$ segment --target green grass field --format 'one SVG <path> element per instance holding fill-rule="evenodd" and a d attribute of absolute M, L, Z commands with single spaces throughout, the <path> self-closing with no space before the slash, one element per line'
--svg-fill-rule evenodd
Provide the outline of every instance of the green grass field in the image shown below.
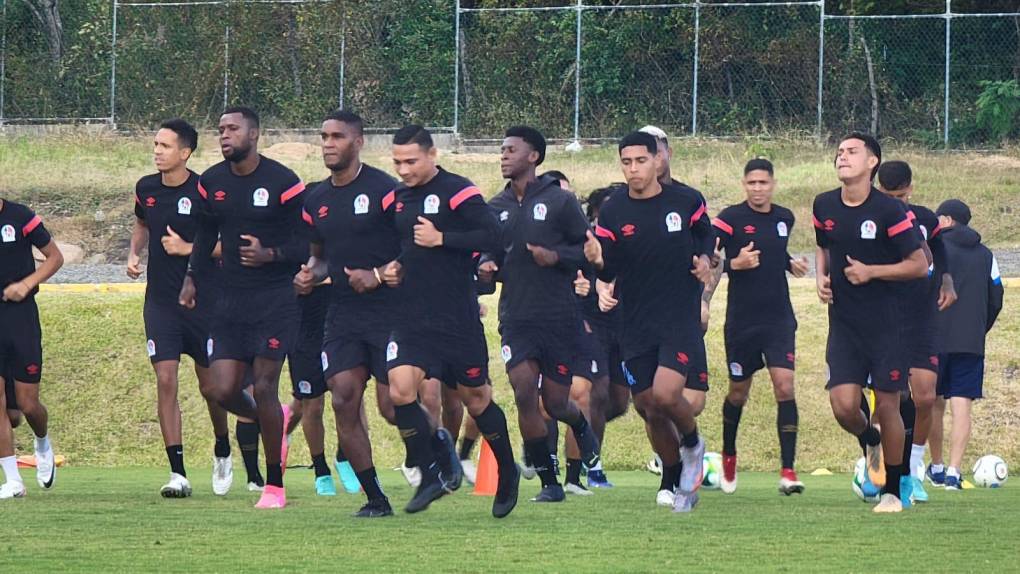
<path fill-rule="evenodd" d="M 186 572 L 205 571 L 496 572 L 866 572 L 1015 572 L 1020 523 L 1016 518 L 1020 492 L 1013 484 L 997 490 L 933 491 L 929 503 L 898 515 L 878 516 L 851 494 L 848 475 L 805 477 L 806 494 L 788 498 L 776 493 L 774 475 L 741 473 L 739 491 L 731 496 L 704 490 L 699 507 L 691 515 L 677 515 L 653 504 L 658 478 L 644 472 L 615 472 L 616 488 L 584 499 L 573 497 L 559 505 L 536 506 L 525 499 L 538 492 L 537 482 L 522 481 L 521 502 L 513 514 L 501 522 L 490 517 L 491 498 L 472 496 L 467 488 L 434 504 L 426 513 L 366 521 L 349 517 L 362 503 L 361 495 L 316 498 L 309 469 L 287 471 L 289 507 L 282 511 L 254 511 L 256 495 L 241 491 L 235 474 L 235 490 L 223 498 L 212 496 L 208 467 L 191 470 L 195 496 L 186 500 L 163 500 L 156 493 L 166 474 L 161 468 L 75 468 L 62 471 L 53 492 L 40 492 L 30 474 L 29 496 L 1 504 L 0 571 Z M 402 507 L 412 493 L 396 472 L 385 472 L 382 480 L 395 507 Z"/>

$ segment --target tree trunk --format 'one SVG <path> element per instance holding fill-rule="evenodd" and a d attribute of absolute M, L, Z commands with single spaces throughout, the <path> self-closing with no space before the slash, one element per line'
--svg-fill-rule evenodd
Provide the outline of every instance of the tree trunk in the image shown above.
<path fill-rule="evenodd" d="M 301 69 L 298 54 L 298 50 L 297 39 L 298 31 L 296 15 L 294 10 L 288 10 L 286 44 L 293 81 L 295 98 L 299 100 L 303 97 L 303 90 L 300 73 Z"/>
<path fill-rule="evenodd" d="M 871 120 L 870 133 L 877 137 L 879 117 L 879 104 L 874 70 L 874 66 L 870 51 L 866 41 L 862 33 L 860 38 L 864 51 L 868 74 L 871 99 Z"/>
<path fill-rule="evenodd" d="M 58 0 L 22 0 L 32 13 L 42 28 L 47 41 L 51 61 L 57 66 L 61 65 L 64 48 L 63 41 L 63 27 L 59 11 Z"/>

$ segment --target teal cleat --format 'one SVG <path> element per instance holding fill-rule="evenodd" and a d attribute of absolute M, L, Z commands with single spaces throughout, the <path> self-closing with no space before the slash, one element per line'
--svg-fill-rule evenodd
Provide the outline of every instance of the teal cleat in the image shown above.
<path fill-rule="evenodd" d="M 861 485 L 861 490 L 865 500 L 870 502 L 873 498 L 876 502 L 881 494 L 881 489 L 877 487 L 871 482 L 866 473 L 865 472 L 864 481 Z"/>
<path fill-rule="evenodd" d="M 350 462 L 346 461 L 335 461 L 335 468 L 345 491 L 349 494 L 358 494 L 361 490 L 361 486 L 356 474 Z"/>
<path fill-rule="evenodd" d="M 320 476 L 315 479 L 316 493 L 319 496 L 336 496 L 337 492 L 331 475 L 326 475 L 324 476 Z"/>
<path fill-rule="evenodd" d="M 900 477 L 900 499 L 902 504 L 902 508 L 906 509 L 911 507 L 912 503 L 914 479 L 912 476 L 906 475 Z"/>
<path fill-rule="evenodd" d="M 929 500 L 929 494 L 924 490 L 923 481 L 916 478 L 917 477 L 912 477 L 913 484 L 912 487 L 912 501 L 916 503 L 927 503 Z"/>

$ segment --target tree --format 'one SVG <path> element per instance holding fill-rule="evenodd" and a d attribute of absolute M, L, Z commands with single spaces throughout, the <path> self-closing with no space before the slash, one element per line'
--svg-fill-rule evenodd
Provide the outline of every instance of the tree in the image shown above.
<path fill-rule="evenodd" d="M 54 64 L 59 66 L 62 61 L 64 52 L 63 27 L 59 11 L 58 0 L 22 0 L 32 13 L 40 25 L 46 37 L 51 60 Z"/>

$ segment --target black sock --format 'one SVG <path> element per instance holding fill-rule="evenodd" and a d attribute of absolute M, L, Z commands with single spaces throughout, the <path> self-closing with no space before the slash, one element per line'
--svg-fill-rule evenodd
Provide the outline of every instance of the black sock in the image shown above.
<path fill-rule="evenodd" d="M 787 401 L 780 401 L 777 406 L 777 416 L 776 421 L 781 453 L 782 468 L 794 469 L 799 417 L 796 401 L 792 399 Z"/>
<path fill-rule="evenodd" d="M 420 466 L 423 471 L 437 461 L 432 445 L 432 432 L 426 415 L 419 403 L 413 402 L 405 405 L 395 405 L 395 412 L 396 422 L 407 451 L 406 466 Z"/>
<path fill-rule="evenodd" d="M 862 392 L 860 402 L 860 409 L 870 428 L 870 407 L 866 396 Z M 864 455 L 867 456 L 867 450 L 868 443 L 864 441 L 863 434 L 858 436 L 859 444 Z"/>
<path fill-rule="evenodd" d="M 567 460 L 566 483 L 571 484 L 580 484 L 581 460 L 569 458 Z"/>
<path fill-rule="evenodd" d="M 531 462 L 540 478 L 542 483 L 543 488 L 548 486 L 559 485 L 558 481 L 554 471 L 553 462 L 545 438 L 525 440 L 524 448 L 528 451 Z"/>
<path fill-rule="evenodd" d="M 736 441 L 737 433 L 743 409 L 743 405 L 734 405 L 728 399 L 724 399 L 722 410 L 723 438 L 723 455 L 736 456 L 736 449 L 735 445 Z"/>
<path fill-rule="evenodd" d="M 462 460 L 469 460 L 471 457 L 471 453 L 474 445 L 477 440 L 473 438 L 463 437 L 459 448 L 459 458 Z"/>
<path fill-rule="evenodd" d="M 283 476 L 281 463 L 279 461 L 275 462 L 267 462 L 266 485 L 269 486 L 283 487 L 283 481 L 282 476 Z"/>
<path fill-rule="evenodd" d="M 183 445 L 172 445 L 165 448 L 167 454 L 172 472 L 180 475 L 186 477 L 186 475 L 183 458 Z"/>
<path fill-rule="evenodd" d="M 577 440 L 579 447 L 581 444 L 582 438 L 590 432 L 591 432 L 591 428 L 588 422 L 582 413 L 579 410 L 577 420 L 569 425 Z"/>
<path fill-rule="evenodd" d="M 220 458 L 225 458 L 231 456 L 231 451 L 228 434 L 224 434 L 223 436 L 215 436 L 214 453 L 215 457 Z"/>
<path fill-rule="evenodd" d="M 243 460 L 247 475 L 247 481 L 255 484 L 261 486 L 265 484 L 259 465 L 259 441 L 260 437 L 259 424 L 252 422 L 245 422 L 237 421 L 235 428 L 237 442 L 242 455 Z"/>
<path fill-rule="evenodd" d="M 356 475 L 366 495 L 369 500 L 382 499 L 386 498 L 378 479 L 375 468 L 376 467 L 372 466 L 367 469 L 356 473 Z"/>
<path fill-rule="evenodd" d="M 682 435 L 681 442 L 681 446 L 687 448 L 692 448 L 696 446 L 698 442 L 699 438 L 697 427 L 689 434 Z"/>
<path fill-rule="evenodd" d="M 341 446 L 338 444 L 335 457 L 337 462 L 344 462 L 348 460 Z"/>
<path fill-rule="evenodd" d="M 908 394 L 901 395 L 900 408 L 900 413 L 903 420 L 905 433 L 904 440 L 904 456 L 903 461 L 909 464 L 913 442 L 914 430 L 916 422 L 916 406 Z"/>
<path fill-rule="evenodd" d="M 668 490 L 673 491 L 679 479 L 681 468 L 680 462 L 673 465 L 667 465 L 663 464 L 662 473 L 659 490 Z"/>
<path fill-rule="evenodd" d="M 882 494 L 892 494 L 898 498 L 900 498 L 900 479 L 903 474 L 904 465 L 900 464 L 893 465 L 888 463 L 885 464 L 886 474 L 886 483 L 882 490 Z"/>
<path fill-rule="evenodd" d="M 547 439 L 547 447 L 552 454 L 556 455 L 558 452 L 559 440 L 558 423 L 557 419 L 551 419 L 546 421 Z"/>
<path fill-rule="evenodd" d="M 881 440 L 881 435 L 877 429 L 869 424 L 865 431 L 858 435 L 859 442 L 865 450 L 865 455 L 866 455 L 866 446 L 876 446 L 880 444 Z"/>
<path fill-rule="evenodd" d="M 324 452 L 316 455 L 312 455 L 312 462 L 316 478 L 323 476 L 331 476 L 330 470 L 325 458 Z"/>
<path fill-rule="evenodd" d="M 512 469 L 516 463 L 510 441 L 505 414 L 495 402 L 491 401 L 485 410 L 475 418 L 476 424 L 488 442 L 500 469 Z"/>

